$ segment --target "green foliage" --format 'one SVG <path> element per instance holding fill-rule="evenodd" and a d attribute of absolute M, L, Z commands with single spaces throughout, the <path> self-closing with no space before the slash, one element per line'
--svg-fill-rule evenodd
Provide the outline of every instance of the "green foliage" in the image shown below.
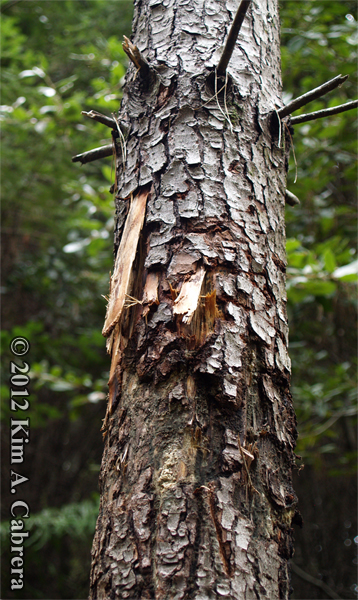
<path fill-rule="evenodd" d="M 34 551 L 41 549 L 45 544 L 54 538 L 66 535 L 70 535 L 72 539 L 92 538 L 94 531 L 99 508 L 99 495 L 95 494 L 91 500 L 87 500 L 77 503 L 68 504 L 60 508 L 46 508 L 39 513 L 26 519 L 26 531 L 30 531 L 30 536 L 24 542 L 25 548 L 32 547 Z M 5 544 L 8 538 L 10 523 L 7 521 L 0 524 L 0 537 L 2 541 L 2 548 L 5 549 Z"/>
<path fill-rule="evenodd" d="M 110 140 L 109 129 L 82 116 L 81 111 L 97 110 L 109 115 L 119 107 L 127 61 L 121 43 L 123 34 L 131 34 L 132 3 L 78 0 L 10 2 L 1 1 L 1 69 L 2 99 L 0 109 L 2 137 L 2 240 L 5 251 L 2 258 L 3 330 L 1 334 L 3 361 L 1 392 L 1 416 L 6 438 L 10 415 L 8 370 L 6 366 L 14 358 L 8 346 L 15 335 L 25 336 L 32 344 L 26 359 L 30 365 L 30 408 L 24 413 L 18 410 L 16 416 L 30 418 L 31 453 L 25 463 L 30 483 L 26 491 L 32 509 L 39 512 L 27 521 L 31 529 L 30 546 L 26 549 L 27 591 L 33 598 L 78 598 L 87 596 L 91 541 L 98 512 L 98 501 L 78 501 L 97 489 L 98 467 L 101 451 L 100 416 L 104 417 L 109 364 L 101 331 L 105 313 L 110 271 L 112 267 L 114 208 L 109 188 L 114 178 L 110 158 L 81 167 L 70 162 L 73 155 L 104 144 Z M 91 451 L 81 441 L 81 435 L 98 440 L 97 456 Z M 54 478 L 58 481 L 59 497 L 69 503 L 57 508 L 47 506 L 49 496 L 54 506 L 59 502 L 53 489 Z M 9 519 L 7 483 L 2 504 L 3 519 Z M 2 598 L 10 589 L 4 577 Z M 63 432 L 62 445 L 58 446 L 58 432 Z M 44 446 L 51 460 L 43 460 Z M 7 555 L 3 571 L 8 570 L 9 559 Z M 10 597 L 23 597 L 20 592 Z"/>
<path fill-rule="evenodd" d="M 329 465 L 332 472 L 342 472 L 343 464 L 348 470 L 355 467 L 354 435 L 347 436 L 347 429 L 354 431 L 356 420 L 356 297 L 355 293 L 358 269 L 356 253 L 356 111 L 349 111 L 329 118 L 321 119 L 294 127 L 293 143 L 297 164 L 297 179 L 295 183 L 296 169 L 292 152 L 287 187 L 301 199 L 301 205 L 286 208 L 288 271 L 287 287 L 293 378 L 293 393 L 299 425 L 298 453 L 303 455 L 306 462 Z M 342 73 L 350 76 L 344 85 L 297 111 L 295 115 L 342 104 L 356 98 L 357 24 L 357 6 L 355 2 L 317 1 L 299 2 L 284 1 L 281 7 L 284 98 L 286 102 Z"/>

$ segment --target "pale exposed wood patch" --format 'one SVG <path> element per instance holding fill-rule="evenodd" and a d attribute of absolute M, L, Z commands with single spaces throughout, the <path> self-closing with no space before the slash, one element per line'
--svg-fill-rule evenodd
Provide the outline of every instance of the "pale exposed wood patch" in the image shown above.
<path fill-rule="evenodd" d="M 147 275 L 143 292 L 142 304 L 145 305 L 143 311 L 143 317 L 148 313 L 150 309 L 149 307 L 153 304 L 159 304 L 158 296 L 159 272 L 151 272 Z"/>
<path fill-rule="evenodd" d="M 192 275 L 189 280 L 183 283 L 179 294 L 174 303 L 173 314 L 183 315 L 182 318 L 183 323 L 190 324 L 195 311 L 198 305 L 201 289 L 205 275 L 205 271 L 204 267 L 199 267 L 195 274 Z"/>
<path fill-rule="evenodd" d="M 140 234 L 144 221 L 147 198 L 149 194 L 149 190 L 143 190 L 133 198 L 125 225 L 117 255 L 113 274 L 111 280 L 110 289 L 111 289 L 105 322 L 102 333 L 105 337 L 109 336 L 113 328 L 120 320 L 129 286 L 132 268 L 136 253 Z"/>

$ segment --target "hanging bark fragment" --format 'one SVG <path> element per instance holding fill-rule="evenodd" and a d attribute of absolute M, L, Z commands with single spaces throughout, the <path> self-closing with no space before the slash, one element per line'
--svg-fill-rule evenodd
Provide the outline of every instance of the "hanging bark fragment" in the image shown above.
<path fill-rule="evenodd" d="M 121 317 L 126 296 L 129 292 L 130 277 L 132 272 L 132 267 L 136 253 L 140 234 L 144 221 L 146 204 L 149 193 L 149 189 L 142 189 L 132 199 L 131 204 L 125 225 L 119 249 L 117 253 L 114 270 L 110 284 L 110 293 L 105 322 L 102 333 L 106 338 L 110 334 L 113 328 L 119 321 Z"/>

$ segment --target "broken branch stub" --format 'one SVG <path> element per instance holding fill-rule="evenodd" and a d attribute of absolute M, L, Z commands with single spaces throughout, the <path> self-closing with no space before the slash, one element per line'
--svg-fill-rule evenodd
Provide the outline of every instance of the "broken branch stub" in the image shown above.
<path fill-rule="evenodd" d="M 150 72 L 150 68 L 149 65 L 142 56 L 138 48 L 125 36 L 123 36 L 124 38 L 122 45 L 124 51 L 136 67 L 142 78 L 145 79 L 147 78 Z"/>
<path fill-rule="evenodd" d="M 300 201 L 296 195 L 295 195 L 287 189 L 286 188 L 285 195 L 285 202 L 291 206 L 295 206 L 301 203 L 300 202 Z"/>
<path fill-rule="evenodd" d="M 114 119 L 105 115 L 102 114 L 94 110 L 92 110 L 88 112 L 82 110 L 81 114 L 89 118 L 109 127 L 113 129 L 116 127 L 116 123 Z"/>
<path fill-rule="evenodd" d="M 103 158 L 108 157 L 113 155 L 113 148 L 114 150 L 113 143 L 106 145 L 86 152 L 72 157 L 72 162 L 80 162 L 84 164 Z"/>
<path fill-rule="evenodd" d="M 119 248 L 117 253 L 114 270 L 111 280 L 110 288 L 111 288 L 106 317 L 102 333 L 105 337 L 109 336 L 113 328 L 120 320 L 126 297 L 129 291 L 129 286 L 133 263 L 135 258 L 140 234 L 143 226 L 146 208 L 146 203 L 149 193 L 149 189 L 142 189 L 137 195 L 133 197 L 125 225 Z"/>

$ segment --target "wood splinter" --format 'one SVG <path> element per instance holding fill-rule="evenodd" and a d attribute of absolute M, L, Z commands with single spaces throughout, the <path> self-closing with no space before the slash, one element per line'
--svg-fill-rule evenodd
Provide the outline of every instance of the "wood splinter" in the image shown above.
<path fill-rule="evenodd" d="M 142 56 L 138 48 L 130 41 L 128 37 L 124 36 L 124 40 L 122 46 L 124 51 L 136 67 L 137 69 L 137 74 L 139 71 L 141 78 L 146 79 L 150 73 L 150 69 L 149 65 Z"/>
<path fill-rule="evenodd" d="M 117 255 L 113 274 L 111 278 L 110 293 L 106 317 L 102 333 L 105 337 L 109 336 L 114 327 L 120 320 L 126 299 L 129 294 L 129 287 L 133 263 L 135 259 L 140 233 L 143 226 L 146 208 L 146 203 L 149 192 L 149 188 L 140 191 L 137 195 L 133 197 L 125 225 Z"/>

